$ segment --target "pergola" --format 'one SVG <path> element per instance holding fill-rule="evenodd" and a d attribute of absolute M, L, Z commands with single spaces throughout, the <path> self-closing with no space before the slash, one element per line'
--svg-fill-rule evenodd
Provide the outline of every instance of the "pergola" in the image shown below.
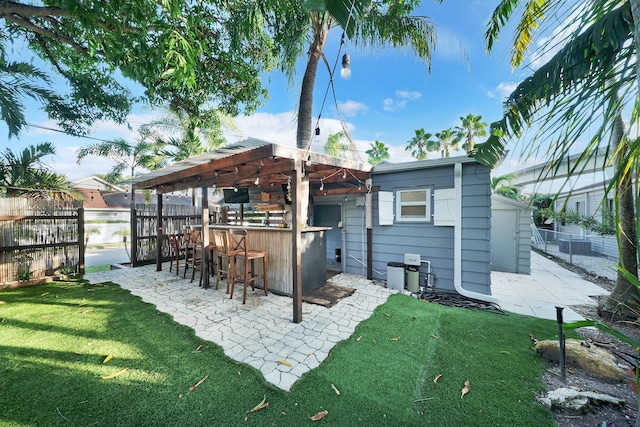
<path fill-rule="evenodd" d="M 302 208 L 304 200 L 308 200 L 309 192 L 314 196 L 358 194 L 368 195 L 366 203 L 370 219 L 371 203 L 371 165 L 294 148 L 287 147 L 252 138 L 249 138 L 203 155 L 187 159 L 162 169 L 131 179 L 132 191 L 143 189 L 155 190 L 157 196 L 158 214 L 157 238 L 160 243 L 162 236 L 162 195 L 174 191 L 202 187 L 202 230 L 208 229 L 209 217 L 208 188 L 250 187 L 255 190 L 278 188 L 284 183 L 290 183 L 292 199 L 292 263 L 293 285 L 293 321 L 297 323 L 302 321 L 301 231 L 303 215 Z M 162 257 L 159 243 L 156 261 L 157 271 L 161 270 Z M 368 221 L 367 232 L 368 247 L 370 247 L 371 235 L 370 221 Z M 203 233 L 203 247 L 209 244 L 209 233 Z M 208 251 L 203 251 L 204 263 L 208 262 Z M 204 286 L 209 286 L 209 275 L 205 275 Z"/>

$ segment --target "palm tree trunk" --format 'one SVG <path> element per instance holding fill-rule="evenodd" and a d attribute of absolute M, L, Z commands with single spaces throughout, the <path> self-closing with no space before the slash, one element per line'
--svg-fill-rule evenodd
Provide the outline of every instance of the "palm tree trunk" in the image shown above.
<path fill-rule="evenodd" d="M 324 24 L 314 20 L 314 40 L 309 49 L 308 53 L 309 57 L 302 82 L 297 121 L 297 139 L 296 144 L 297 148 L 306 150 L 310 147 L 312 131 L 312 123 L 313 93 L 318 64 L 323 54 L 323 49 L 326 39 L 327 33 L 324 29 Z"/>
<path fill-rule="evenodd" d="M 619 265 L 634 276 L 638 277 L 637 242 L 632 174 L 630 172 L 624 174 L 620 179 L 616 187 L 616 194 L 618 214 L 617 231 L 619 254 Z M 615 286 L 605 305 L 604 309 L 607 314 L 624 317 L 631 314 L 628 302 L 638 300 L 639 296 L 638 289 L 618 272 Z M 616 161 L 616 169 L 620 170 L 624 165 L 627 149 L 626 143 L 622 141 L 624 134 L 624 123 L 620 114 L 616 119 L 612 133 L 611 144 L 613 151 L 621 143 L 625 144 L 619 152 Z"/>

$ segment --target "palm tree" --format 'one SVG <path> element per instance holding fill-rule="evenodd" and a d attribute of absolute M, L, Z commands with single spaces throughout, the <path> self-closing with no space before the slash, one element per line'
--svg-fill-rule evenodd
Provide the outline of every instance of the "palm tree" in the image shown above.
<path fill-rule="evenodd" d="M 324 149 L 325 154 L 335 157 L 346 158 L 350 147 L 349 144 L 342 143 L 342 139 L 346 137 L 345 136 L 344 132 L 340 131 L 329 135 L 325 144 Z"/>
<path fill-rule="evenodd" d="M 591 136 L 581 155 L 581 162 L 572 166 L 571 172 L 578 175 L 602 147 L 617 168 L 609 189 L 614 189 L 618 217 L 617 232 L 621 267 L 633 276 L 637 277 L 637 237 L 635 233 L 635 204 L 630 175 L 637 169 L 640 141 L 628 133 L 622 118 L 623 110 L 634 104 L 632 120 L 637 120 L 638 103 L 636 82 L 640 76 L 637 70 L 638 40 L 633 37 L 640 27 L 640 22 L 632 20 L 640 6 L 637 1 L 618 2 L 598 0 L 586 8 L 577 2 L 572 10 L 578 17 L 569 24 L 564 46 L 549 61 L 518 85 L 505 104 L 503 119 L 491 124 L 491 134 L 487 141 L 479 145 L 473 156 L 488 165 L 495 164 L 503 155 L 509 138 L 518 138 L 539 113 L 543 113 L 540 130 L 531 141 L 530 153 L 543 142 L 551 141 L 547 156 L 554 160 L 561 160 L 577 141 L 582 141 L 585 135 Z M 547 12 L 550 16 L 566 5 L 562 2 L 528 2 L 516 35 L 512 65 L 519 65 L 531 39 L 531 35 Z M 627 311 L 626 304 L 639 298 L 638 290 L 620 271 L 614 289 L 605 306 L 605 310 L 618 313 Z M 494 13 L 487 34 L 487 47 L 491 48 L 493 40 L 514 11 L 514 1 L 503 0 Z M 602 122 L 594 133 L 592 127 L 595 110 L 602 114 Z M 559 166 L 549 171 L 552 176 Z"/>
<path fill-rule="evenodd" d="M 439 147 L 432 151 L 440 150 L 441 152 L 442 158 L 449 157 L 451 149 L 456 150 L 458 149 L 458 142 L 456 139 L 456 132 L 451 128 L 449 128 L 435 134 L 438 139 L 437 143 Z"/>
<path fill-rule="evenodd" d="M 199 111 L 195 114 L 190 114 L 183 111 L 172 111 L 153 121 L 142 126 L 143 130 L 148 132 L 157 145 L 157 150 L 169 160 L 176 162 L 217 149 L 225 144 L 226 140 L 223 133 L 224 128 L 236 129 L 233 119 L 214 109 Z"/>
<path fill-rule="evenodd" d="M 376 49 L 388 47 L 409 49 L 430 67 L 432 51 L 436 43 L 435 27 L 426 17 L 410 15 L 419 2 L 396 2 L 361 0 L 339 1 L 288 1 L 273 0 L 256 3 L 246 2 L 249 8 L 245 10 L 234 10 L 235 28 L 240 29 L 245 28 L 248 22 L 252 25 L 264 23 L 267 27 L 267 33 L 272 34 L 281 59 L 280 67 L 291 77 L 295 71 L 297 58 L 307 54 L 307 61 L 302 81 L 297 119 L 297 148 L 309 149 L 312 133 L 312 118 L 313 94 L 316 74 L 319 62 L 329 63 L 323 54 L 329 32 L 336 27 L 342 28 L 341 49 L 348 40 L 363 48 Z M 257 17 L 255 12 L 260 12 L 261 16 Z"/>
<path fill-rule="evenodd" d="M 482 116 L 478 115 L 474 115 L 470 113 L 463 117 L 460 117 L 461 125 L 454 128 L 456 135 L 456 142 L 464 141 L 462 145 L 468 155 L 475 147 L 475 137 L 485 137 L 487 134 L 486 129 L 488 124 L 482 121 Z"/>
<path fill-rule="evenodd" d="M 423 160 L 427 158 L 429 151 L 435 151 L 439 149 L 438 143 L 430 138 L 433 136 L 431 133 L 426 133 L 424 129 L 415 129 L 415 136 L 409 140 L 407 146 L 405 147 L 405 151 L 411 151 L 411 155 L 418 160 Z"/>
<path fill-rule="evenodd" d="M 131 177 L 136 176 L 136 168 L 141 167 L 151 170 L 164 166 L 166 160 L 164 156 L 158 152 L 158 146 L 155 144 L 154 135 L 150 130 L 140 127 L 138 138 L 135 143 L 130 143 L 121 138 L 109 141 L 100 142 L 79 148 L 76 153 L 78 165 L 86 156 L 93 156 L 104 157 L 115 161 L 116 163 L 107 175 L 109 182 L 117 182 L 122 179 L 124 171 L 128 170 Z"/>
<path fill-rule="evenodd" d="M 380 162 L 389 158 L 388 146 L 383 142 L 377 140 L 371 144 L 371 148 L 365 152 L 368 156 L 368 162 L 372 165 L 376 165 L 380 163 Z"/>
<path fill-rule="evenodd" d="M 0 166 L 0 187 L 8 197 L 26 196 L 37 197 L 45 197 L 57 199 L 79 199 L 81 194 L 71 189 L 65 175 L 52 172 L 43 162 L 44 157 L 55 154 L 55 148 L 51 143 L 46 142 L 28 146 L 18 154 L 7 148 L 2 155 L 2 162 Z"/>
<path fill-rule="evenodd" d="M 492 177 L 491 182 L 491 187 L 494 193 L 498 194 L 505 197 L 515 200 L 520 200 L 521 198 L 518 187 L 511 185 L 510 181 L 514 178 L 514 174 L 507 174 L 497 177 Z"/>

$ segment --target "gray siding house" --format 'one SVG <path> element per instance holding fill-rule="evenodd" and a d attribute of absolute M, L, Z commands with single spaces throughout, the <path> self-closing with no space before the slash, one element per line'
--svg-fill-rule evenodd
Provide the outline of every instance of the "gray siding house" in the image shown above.
<path fill-rule="evenodd" d="M 455 291 L 474 298 L 490 300 L 491 248 L 490 244 L 491 212 L 490 170 L 466 156 L 395 164 L 387 163 L 376 165 L 372 172 L 372 186 L 379 190 L 372 193 L 372 253 L 373 279 L 386 280 L 388 262 L 404 263 L 404 255 L 408 253 L 420 255 L 420 285 L 424 284 L 430 267 L 429 284 L 441 289 Z M 343 218 L 334 218 L 333 223 L 317 224 L 339 226 L 340 262 L 343 272 L 366 275 L 367 255 L 365 196 L 360 195 L 345 197 L 317 197 L 314 202 L 314 210 L 329 205 L 341 205 Z M 327 253 L 335 251 L 329 238 Z"/>

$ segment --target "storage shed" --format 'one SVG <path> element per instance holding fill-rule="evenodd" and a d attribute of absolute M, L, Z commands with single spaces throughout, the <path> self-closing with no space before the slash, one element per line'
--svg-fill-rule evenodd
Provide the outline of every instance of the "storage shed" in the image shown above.
<path fill-rule="evenodd" d="M 490 236 L 491 201 L 490 170 L 467 156 L 400 163 L 381 163 L 372 168 L 372 218 L 367 219 L 365 195 L 357 195 L 334 199 L 333 203 L 342 203 L 344 216 L 334 223 L 340 225 L 343 240 L 340 256 L 340 261 L 344 272 L 369 276 L 374 279 L 388 280 L 388 263 L 405 263 L 405 254 L 419 255 L 419 283 L 457 292 L 468 297 L 491 301 Z M 330 204 L 331 198 L 315 197 L 316 204 Z M 365 227 L 370 222 L 371 230 Z"/>
<path fill-rule="evenodd" d="M 521 274 L 531 274 L 531 213 L 534 208 L 528 204 L 495 194 L 491 198 L 491 267 L 493 271 L 497 271 Z"/>

